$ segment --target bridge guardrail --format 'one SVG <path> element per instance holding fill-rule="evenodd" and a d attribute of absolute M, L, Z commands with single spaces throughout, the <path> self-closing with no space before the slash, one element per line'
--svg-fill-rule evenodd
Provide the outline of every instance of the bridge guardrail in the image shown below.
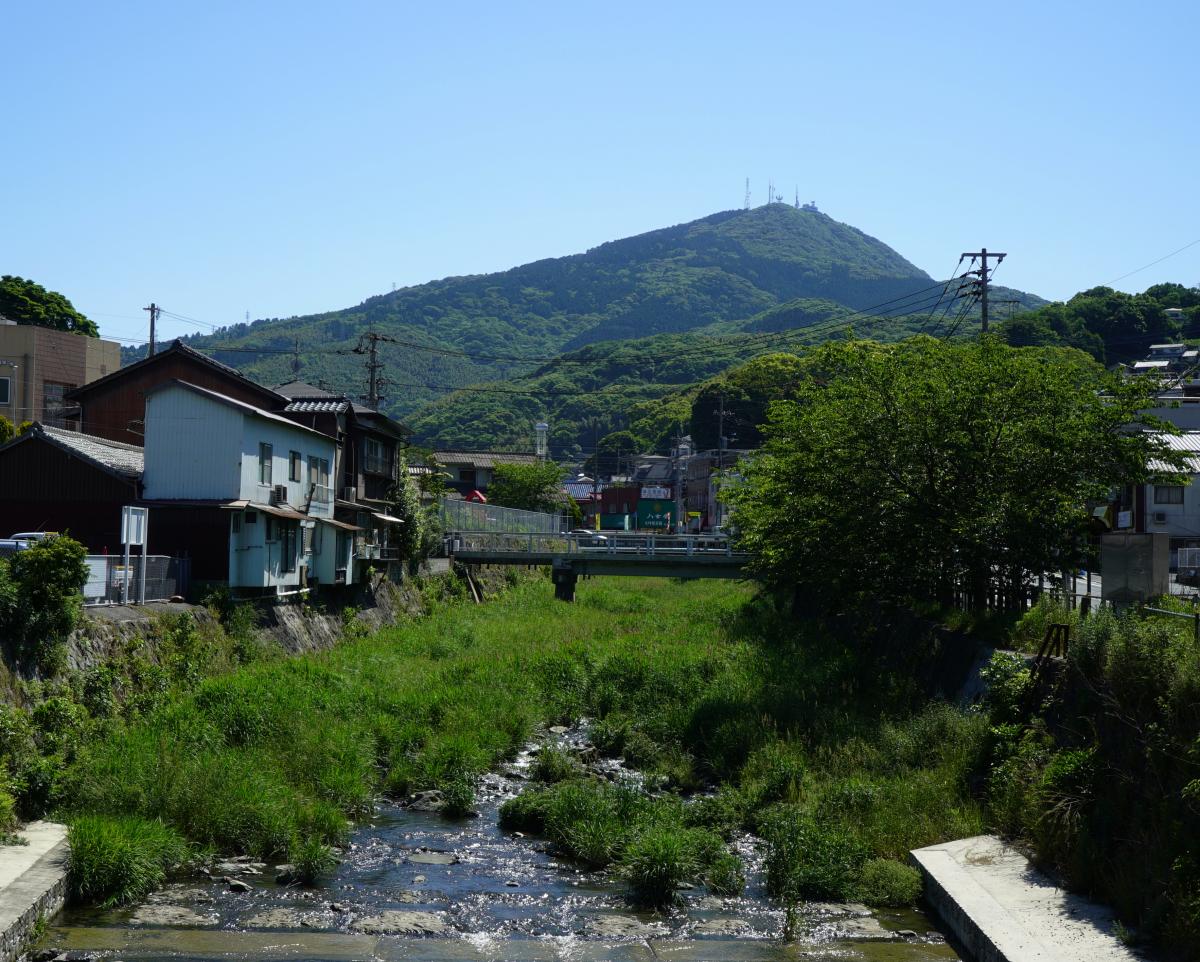
<path fill-rule="evenodd" d="M 645 556 L 688 557 L 742 557 L 741 553 L 735 552 L 727 539 L 703 535 L 619 534 L 600 533 L 583 535 L 565 534 L 511 533 L 459 531 L 450 536 L 452 553 L 469 552 L 548 554 L 584 557 L 632 555 Z"/>

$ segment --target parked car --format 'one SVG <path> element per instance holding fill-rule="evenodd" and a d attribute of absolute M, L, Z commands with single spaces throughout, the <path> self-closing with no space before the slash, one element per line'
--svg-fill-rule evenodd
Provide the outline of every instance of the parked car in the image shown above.
<path fill-rule="evenodd" d="M 48 538 L 57 536 L 58 532 L 35 531 L 33 532 L 19 532 L 10 536 L 9 540 L 16 541 L 25 541 L 30 542 L 44 540 Z"/>

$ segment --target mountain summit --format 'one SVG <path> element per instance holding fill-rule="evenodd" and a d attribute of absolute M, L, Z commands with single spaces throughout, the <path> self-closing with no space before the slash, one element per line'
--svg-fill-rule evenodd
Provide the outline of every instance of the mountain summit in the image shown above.
<path fill-rule="evenodd" d="M 335 389 L 358 393 L 362 382 L 361 359 L 343 354 L 356 345 L 359 334 L 371 329 L 409 343 L 380 345 L 393 385 L 386 408 L 403 416 L 452 387 L 528 372 L 533 367 L 512 358 L 542 358 L 596 342 L 684 332 L 714 324 L 745 321 L 795 299 L 813 299 L 857 309 L 919 291 L 935 281 L 879 240 L 815 210 L 775 203 L 751 209 L 721 212 L 687 223 L 603 244 L 581 254 L 542 260 L 494 274 L 447 278 L 372 297 L 356 307 L 322 314 L 236 325 L 188 341 L 269 384 L 291 379 L 288 353 L 297 342 L 306 380 L 322 379 Z M 255 356 L 247 348 L 268 348 L 278 353 Z"/>

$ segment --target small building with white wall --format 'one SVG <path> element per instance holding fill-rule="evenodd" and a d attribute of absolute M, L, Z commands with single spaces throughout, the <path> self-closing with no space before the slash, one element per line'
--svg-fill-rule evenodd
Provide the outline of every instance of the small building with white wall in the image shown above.
<path fill-rule="evenodd" d="M 213 524 L 222 524 L 227 540 L 227 584 L 244 593 L 283 596 L 307 589 L 311 584 L 344 584 L 353 579 L 353 526 L 334 519 L 335 439 L 251 404 L 184 381 L 171 380 L 146 392 L 143 503 L 161 510 L 151 515 L 168 513 L 172 507 L 187 511 L 195 527 L 198 509 Z"/>

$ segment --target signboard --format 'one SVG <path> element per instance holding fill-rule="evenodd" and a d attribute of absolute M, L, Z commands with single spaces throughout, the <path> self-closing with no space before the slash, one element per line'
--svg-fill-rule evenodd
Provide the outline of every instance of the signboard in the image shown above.
<path fill-rule="evenodd" d="M 673 501 L 667 500 L 648 500 L 644 498 L 639 502 L 637 516 L 639 528 L 648 529 L 670 529 L 672 522 L 672 516 L 675 505 Z"/>
<path fill-rule="evenodd" d="M 1132 511 L 1119 511 L 1117 518 L 1117 529 L 1126 529 L 1132 527 Z"/>
<path fill-rule="evenodd" d="M 124 545 L 145 547 L 147 532 L 148 508 L 143 507 L 126 506 L 122 507 L 121 529 L 121 540 Z"/>
<path fill-rule="evenodd" d="M 650 487 L 642 487 L 640 495 L 641 499 L 646 500 L 668 500 L 672 498 L 670 488 L 659 486 L 652 486 Z"/>

